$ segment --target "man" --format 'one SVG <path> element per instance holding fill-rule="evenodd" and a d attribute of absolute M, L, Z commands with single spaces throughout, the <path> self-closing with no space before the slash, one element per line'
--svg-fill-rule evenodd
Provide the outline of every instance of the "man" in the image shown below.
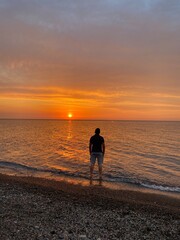
<path fill-rule="evenodd" d="M 105 152 L 105 146 L 104 139 L 101 135 L 100 137 L 100 129 L 98 128 L 96 128 L 95 133 L 90 139 L 89 145 L 90 159 L 90 179 L 92 179 L 92 178 L 94 167 L 97 158 L 98 162 L 99 174 L 99 179 L 102 180 L 102 168 L 103 160 Z"/>

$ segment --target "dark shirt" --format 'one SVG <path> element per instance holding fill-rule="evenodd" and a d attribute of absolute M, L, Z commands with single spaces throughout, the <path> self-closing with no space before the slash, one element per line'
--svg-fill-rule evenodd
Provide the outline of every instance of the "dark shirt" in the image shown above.
<path fill-rule="evenodd" d="M 97 134 L 96 134 L 90 138 L 90 142 L 93 146 L 92 147 L 92 152 L 102 152 L 102 145 L 104 142 L 104 138 L 101 136 Z"/>

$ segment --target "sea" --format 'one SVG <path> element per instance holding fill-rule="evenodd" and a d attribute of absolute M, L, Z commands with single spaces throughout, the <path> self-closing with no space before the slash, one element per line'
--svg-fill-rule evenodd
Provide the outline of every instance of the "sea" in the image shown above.
<path fill-rule="evenodd" d="M 180 193 L 180 122 L 170 121 L 104 121 L 60 120 L 8 120 L 2 119 L 0 122 L 0 173 L 19 176 L 28 176 L 44 178 L 67 181 L 76 184 L 89 185 L 89 165 L 90 161 L 89 152 L 89 140 L 97 127 L 101 129 L 101 134 L 105 140 L 106 150 L 103 167 L 103 183 L 105 187 L 112 188 L 120 188 L 123 186 L 128 189 L 134 189 L 153 190 L 165 193 L 166 192 L 173 193 L 177 195 Z M 96 164 L 93 178 L 94 183 L 98 183 L 98 167 Z"/>

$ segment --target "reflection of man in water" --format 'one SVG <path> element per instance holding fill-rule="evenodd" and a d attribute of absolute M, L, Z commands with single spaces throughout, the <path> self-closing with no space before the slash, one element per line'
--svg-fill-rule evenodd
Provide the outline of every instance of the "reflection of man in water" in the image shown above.
<path fill-rule="evenodd" d="M 93 135 L 90 139 L 89 147 L 90 157 L 90 176 L 91 180 L 92 178 L 94 167 L 97 158 L 98 162 L 99 174 L 99 178 L 102 179 L 102 168 L 103 160 L 105 152 L 105 146 L 104 139 L 101 135 L 100 137 L 100 130 L 98 127 L 95 131 L 95 135 Z"/>

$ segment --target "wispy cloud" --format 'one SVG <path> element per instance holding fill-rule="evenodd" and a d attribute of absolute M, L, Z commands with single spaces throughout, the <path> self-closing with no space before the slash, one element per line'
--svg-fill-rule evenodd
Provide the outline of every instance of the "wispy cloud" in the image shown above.
<path fill-rule="evenodd" d="M 147 106 L 174 108 L 179 105 L 180 80 L 180 70 L 179 66 L 180 58 L 179 42 L 180 36 L 180 2 L 176 0 L 171 1 L 167 0 L 97 0 L 88 1 L 84 0 L 61 0 L 30 1 L 24 0 L 0 0 L 0 29 L 1 33 L 0 44 L 0 87 L 1 99 L 23 99 L 41 101 L 55 101 L 62 101 L 64 105 L 71 99 L 79 108 L 86 103 L 98 108 L 111 108 L 113 102 L 116 109 L 112 116 L 123 117 L 118 108 L 127 106 L 138 111 L 144 107 L 144 111 Z M 175 117 L 180 120 L 180 115 L 175 112 Z"/>

